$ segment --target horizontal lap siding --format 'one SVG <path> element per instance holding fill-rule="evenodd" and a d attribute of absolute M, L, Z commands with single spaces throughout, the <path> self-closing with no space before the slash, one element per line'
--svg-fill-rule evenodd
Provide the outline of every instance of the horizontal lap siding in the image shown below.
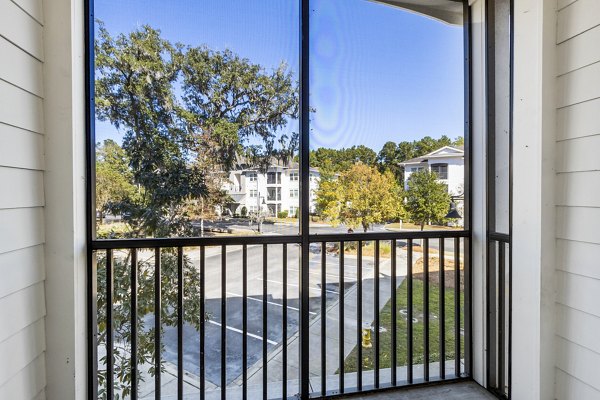
<path fill-rule="evenodd" d="M 596 399 L 598 394 L 597 390 L 578 379 L 559 369 L 557 372 L 556 381 L 556 399 Z"/>
<path fill-rule="evenodd" d="M 600 399 L 600 343 L 597 336 L 600 328 L 600 45 L 600 0 L 558 0 L 557 59 L 557 127 L 556 168 L 557 172 L 556 191 L 557 216 L 556 277 L 556 311 L 557 315 L 556 334 L 557 341 L 555 397 L 560 400 L 581 399 Z"/>
<path fill-rule="evenodd" d="M 0 0 L 0 88 L 0 188 L 0 254 L 0 359 L 6 362 L 0 362 L 0 399 L 29 399 L 44 398 L 44 389 L 46 385 L 45 368 L 45 294 L 44 287 L 45 275 L 44 258 L 44 188 L 43 65 L 43 14 L 40 0 Z"/>
<path fill-rule="evenodd" d="M 35 133 L 19 128 L 4 124 L 0 122 L 0 141 L 2 144 L 0 147 L 0 166 L 40 170 L 44 170 L 44 139 L 43 135 Z"/>

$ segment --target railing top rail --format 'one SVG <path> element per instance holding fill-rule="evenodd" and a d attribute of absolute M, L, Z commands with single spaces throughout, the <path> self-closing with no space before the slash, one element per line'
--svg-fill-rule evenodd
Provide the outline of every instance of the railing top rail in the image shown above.
<path fill-rule="evenodd" d="M 381 240 L 395 240 L 418 239 L 454 238 L 469 237 L 469 230 L 441 230 L 439 231 L 415 231 L 393 232 L 378 232 L 356 233 L 346 234 L 348 233 L 330 234 L 313 234 L 309 236 L 309 242 L 335 242 L 344 241 L 349 242 L 358 241 Z"/>
<path fill-rule="evenodd" d="M 144 238 L 122 239 L 100 239 L 91 241 L 92 250 L 119 249 L 144 248 L 188 247 L 209 246 L 237 245 L 286 244 L 300 244 L 302 239 L 300 235 L 286 235 L 258 236 L 198 237 L 172 238 Z M 469 230 L 448 230 L 446 231 L 422 231 L 359 233 L 313 234 L 309 235 L 309 242 L 314 243 L 325 242 L 385 240 L 427 239 L 469 237 Z"/>
<path fill-rule="evenodd" d="M 144 238 L 122 239 L 101 239 L 92 241 L 92 250 L 115 249 L 148 248 L 187 247 L 210 246 L 235 245 L 248 245 L 296 243 L 301 243 L 301 237 L 297 235 L 262 236 L 258 235 L 256 236 L 196 237 L 164 238 Z"/>
<path fill-rule="evenodd" d="M 511 241 L 510 235 L 502 233 L 496 232 L 490 232 L 489 235 L 489 239 L 492 240 L 509 244 Z"/>

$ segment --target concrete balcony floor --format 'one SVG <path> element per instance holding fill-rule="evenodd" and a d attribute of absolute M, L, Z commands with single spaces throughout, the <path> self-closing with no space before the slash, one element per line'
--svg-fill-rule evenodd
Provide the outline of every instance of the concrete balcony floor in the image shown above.
<path fill-rule="evenodd" d="M 473 381 L 462 382 L 442 384 L 426 387 L 419 387 L 387 391 L 375 394 L 349 395 L 346 398 L 354 400 L 497 400 L 497 398 Z"/>

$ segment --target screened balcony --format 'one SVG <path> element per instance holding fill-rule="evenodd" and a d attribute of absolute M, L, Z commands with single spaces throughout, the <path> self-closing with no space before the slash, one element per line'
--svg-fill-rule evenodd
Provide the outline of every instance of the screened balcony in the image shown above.
<path fill-rule="evenodd" d="M 597 186 L 596 61 L 597 6 L 586 0 L 549 2 L 493 1 L 304 1 L 235 3 L 212 2 L 203 14 L 171 2 L 165 11 L 131 2 L 55 0 L 6 0 L 0 3 L 0 178 L 4 184 L 0 204 L 0 399 L 243 398 L 431 398 L 596 399 L 598 391 L 595 363 L 599 351 L 592 335 L 597 321 Z M 242 112 L 223 118 L 212 112 L 235 97 L 206 101 L 206 86 L 191 87 L 200 70 L 226 53 L 227 45 L 235 49 L 241 66 L 257 65 L 260 96 L 273 89 L 290 97 L 251 98 L 271 120 L 265 124 Z M 444 147 L 464 146 L 464 157 L 436 162 L 440 210 L 436 217 L 418 219 L 401 163 Z M 173 61 L 173 80 L 161 86 L 168 73 L 151 74 L 133 85 L 140 91 L 113 109 L 108 95 L 123 95 L 111 85 L 137 78 L 147 65 L 119 77 L 109 70 L 155 54 L 150 68 Z M 162 51 L 120 52 L 135 35 L 147 23 L 156 28 Z M 234 77 L 220 89 L 239 88 L 239 74 L 224 74 L 229 60 L 207 77 Z M 375 220 L 360 207 L 362 198 L 403 200 L 377 203 Z M 125 196 L 103 202 L 99 176 Z M 115 154 L 128 156 L 127 169 L 102 170 Z M 148 118 L 124 120 L 124 110 L 148 112 L 147 104 L 160 110 Z M 433 36 L 453 45 L 426 52 Z M 267 203 L 268 186 L 276 186 L 277 207 Z M 182 202 L 160 203 L 167 192 L 181 196 Z M 407 69 L 415 54 L 425 57 L 419 68 Z M 155 101 L 171 89 L 174 101 Z M 276 71 L 282 59 L 292 67 Z M 134 105 L 151 92 L 143 108 Z M 268 176 L 273 165 L 285 172 Z M 416 118 L 422 131 L 411 133 Z M 251 140 L 234 142 L 250 132 Z M 396 16 L 403 24 L 385 23 Z M 454 86 L 437 84 L 446 77 Z M 418 83 L 425 74 L 431 85 Z M 457 170 L 462 181 L 451 182 Z"/>

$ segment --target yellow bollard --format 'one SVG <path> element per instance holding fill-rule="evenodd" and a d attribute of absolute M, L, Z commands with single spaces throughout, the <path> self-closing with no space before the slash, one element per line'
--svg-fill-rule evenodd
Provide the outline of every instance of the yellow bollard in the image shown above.
<path fill-rule="evenodd" d="M 362 334 L 362 347 L 365 348 L 372 348 L 371 335 L 371 327 L 369 323 L 365 323 L 364 325 L 363 323 Z"/>

